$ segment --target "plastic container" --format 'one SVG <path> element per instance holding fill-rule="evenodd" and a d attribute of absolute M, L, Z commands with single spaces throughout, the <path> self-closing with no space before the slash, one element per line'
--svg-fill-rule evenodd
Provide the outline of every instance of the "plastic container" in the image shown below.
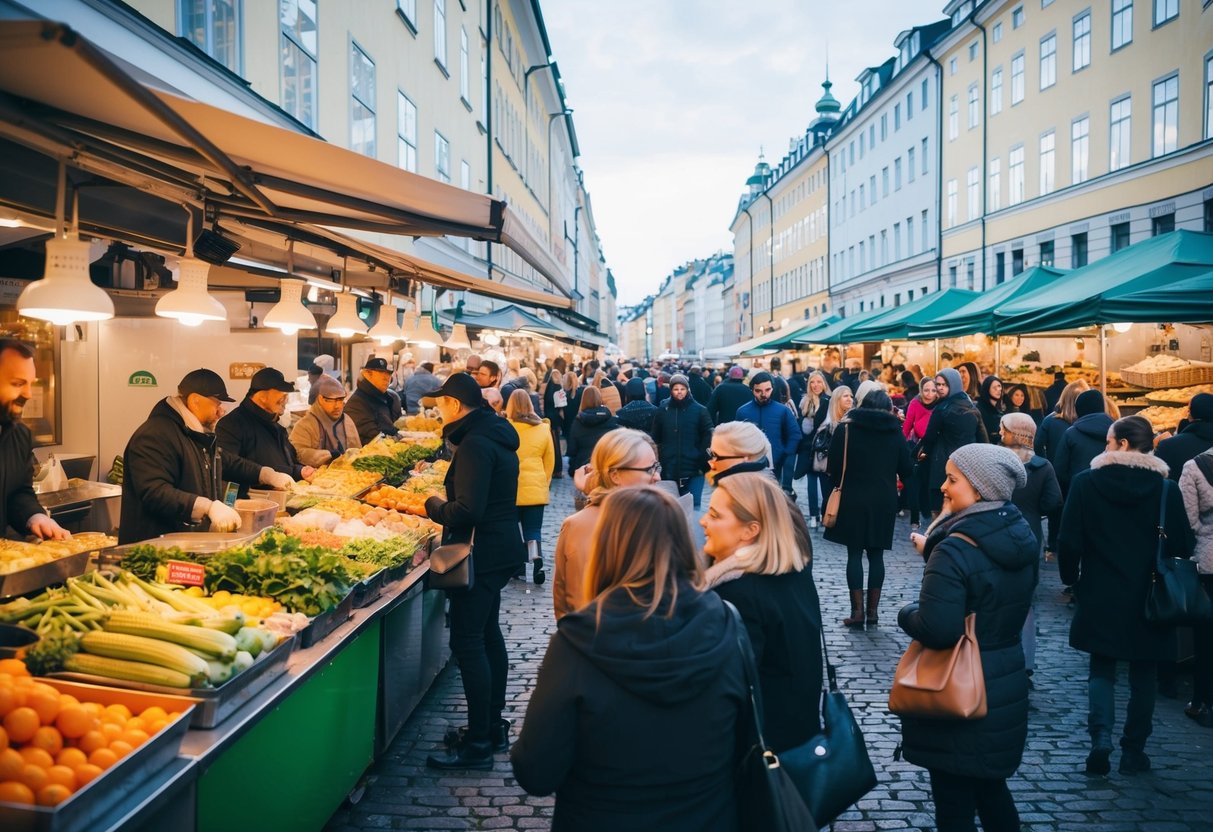
<path fill-rule="evenodd" d="M 39 636 L 33 631 L 21 626 L 6 624 L 0 624 L 0 658 L 14 658 L 19 651 L 30 646 L 39 640 Z"/>
<path fill-rule="evenodd" d="M 280 505 L 275 501 L 260 499 L 244 499 L 236 501 L 234 507 L 241 518 L 240 532 L 244 534 L 254 534 L 272 525 Z"/>

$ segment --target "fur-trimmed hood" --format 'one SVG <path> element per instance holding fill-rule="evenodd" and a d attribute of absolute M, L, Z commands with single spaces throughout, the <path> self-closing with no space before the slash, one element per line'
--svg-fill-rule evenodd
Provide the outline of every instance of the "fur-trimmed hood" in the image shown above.
<path fill-rule="evenodd" d="M 1090 471 L 1079 474 L 1079 476 L 1090 476 L 1095 489 L 1110 503 L 1115 505 L 1134 506 L 1143 502 L 1158 503 L 1161 481 L 1165 481 L 1169 474 L 1169 465 L 1152 455 L 1133 451 L 1109 451 L 1096 456 L 1092 461 Z"/>
<path fill-rule="evenodd" d="M 1093 459 L 1090 468 L 1097 469 L 1118 465 L 1153 471 L 1163 477 L 1168 477 L 1170 472 L 1168 464 L 1151 453 L 1143 453 L 1135 451 L 1106 451 Z"/>

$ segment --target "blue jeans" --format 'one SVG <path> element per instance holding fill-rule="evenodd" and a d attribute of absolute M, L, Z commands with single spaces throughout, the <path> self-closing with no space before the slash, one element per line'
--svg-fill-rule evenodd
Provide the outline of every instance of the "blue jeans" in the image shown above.
<path fill-rule="evenodd" d="M 522 532 L 524 541 L 540 540 L 542 529 L 545 505 L 533 505 L 517 506 L 518 517 Z"/>
<path fill-rule="evenodd" d="M 807 478 L 807 483 L 809 514 L 813 517 L 821 517 L 822 509 L 832 487 L 828 475 L 824 473 L 810 472 Z"/>
<path fill-rule="evenodd" d="M 786 492 L 793 492 L 793 480 L 795 469 L 795 454 L 789 454 L 780 463 L 776 468 L 775 473 L 780 482 L 782 489 Z"/>
<path fill-rule="evenodd" d="M 1123 735 L 1119 745 L 1126 750 L 1141 751 L 1152 731 L 1152 718 L 1155 704 L 1157 663 L 1153 661 L 1129 661 L 1129 696 Z M 1115 712 L 1114 690 L 1116 678 L 1117 659 L 1091 654 L 1090 660 L 1088 729 L 1091 736 L 1093 749 L 1111 749 Z"/>
<path fill-rule="evenodd" d="M 705 483 L 705 477 L 703 474 L 690 478 L 687 483 L 687 492 L 691 494 L 693 499 L 693 507 L 696 511 L 700 510 Z"/>

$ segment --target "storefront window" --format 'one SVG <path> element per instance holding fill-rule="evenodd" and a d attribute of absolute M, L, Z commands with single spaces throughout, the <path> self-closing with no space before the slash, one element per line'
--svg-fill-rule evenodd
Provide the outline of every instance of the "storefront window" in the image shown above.
<path fill-rule="evenodd" d="M 241 46 L 242 0 L 179 0 L 179 24 L 180 34 L 237 75 L 242 73 Z"/>

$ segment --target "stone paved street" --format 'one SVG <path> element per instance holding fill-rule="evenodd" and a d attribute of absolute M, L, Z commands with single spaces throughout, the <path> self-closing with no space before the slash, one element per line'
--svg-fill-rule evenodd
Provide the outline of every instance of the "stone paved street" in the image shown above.
<path fill-rule="evenodd" d="M 1011 782 L 1025 831 L 1070 830 L 1085 832 L 1206 832 L 1213 827 L 1213 731 L 1196 726 L 1182 714 L 1188 679 L 1183 677 L 1178 701 L 1159 697 L 1153 734 L 1146 748 L 1156 767 L 1152 775 L 1124 776 L 1114 770 L 1108 778 L 1089 778 L 1080 773 L 1086 754 L 1086 656 L 1067 647 L 1069 614 L 1054 565 L 1045 563 L 1037 596 L 1039 643 L 1028 744 L 1023 765 Z M 917 596 L 922 561 L 908 544 L 908 519 L 898 520 L 897 548 L 886 556 L 887 574 L 880 629 L 854 633 L 836 624 L 845 614 L 845 550 L 815 537 L 815 575 L 822 600 L 828 644 L 842 684 L 862 724 L 879 777 L 878 787 L 833 826 L 835 830 L 933 829 L 926 772 L 892 757 L 899 738 L 898 722 L 885 711 L 890 674 L 909 639 L 894 626 L 896 609 Z M 358 804 L 339 809 L 327 826 L 329 832 L 375 829 L 549 829 L 553 800 L 526 795 L 513 781 L 507 755 L 499 755 L 493 772 L 449 775 L 426 770 L 425 756 L 440 745 L 447 726 L 463 724 L 462 693 L 456 668 L 448 666 L 383 758 L 368 772 L 368 787 Z M 504 593 L 502 619 L 512 667 L 507 716 L 521 722 L 553 624 L 548 584 L 540 588 L 514 581 Z M 571 482 L 557 479 L 545 524 L 544 552 L 551 553 L 562 518 L 571 511 Z M 1118 691 L 1118 714 L 1123 718 L 1124 672 Z"/>

